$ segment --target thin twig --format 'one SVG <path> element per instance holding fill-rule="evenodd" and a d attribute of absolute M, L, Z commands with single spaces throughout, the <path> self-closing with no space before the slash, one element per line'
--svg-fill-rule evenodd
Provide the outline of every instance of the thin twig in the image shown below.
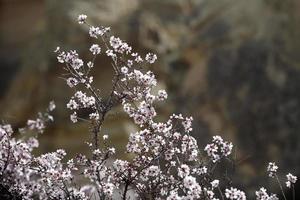
<path fill-rule="evenodd" d="M 287 200 L 287 199 L 283 190 L 282 184 L 281 184 L 279 179 L 276 173 L 275 176 L 278 183 L 282 194 L 285 200 Z"/>

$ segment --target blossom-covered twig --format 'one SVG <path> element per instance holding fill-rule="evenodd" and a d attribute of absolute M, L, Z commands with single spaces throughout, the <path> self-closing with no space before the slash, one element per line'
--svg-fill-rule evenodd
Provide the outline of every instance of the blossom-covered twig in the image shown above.
<path fill-rule="evenodd" d="M 155 105 L 163 103 L 169 96 L 165 90 L 154 91 L 158 81 L 153 72 L 147 70 L 147 66 L 155 63 L 157 56 L 151 52 L 143 56 L 133 51 L 132 47 L 124 41 L 110 33 L 110 27 L 89 25 L 86 15 L 79 15 L 78 23 L 87 26 L 89 30 L 89 36 L 96 41 L 89 49 L 91 53 L 91 59 L 84 61 L 75 50 L 65 51 L 58 47 L 55 51 L 59 63 L 63 63 L 65 72 L 63 76 L 68 86 L 74 89 L 74 93 L 67 104 L 67 108 L 73 112 L 70 116 L 71 121 L 75 123 L 80 120 L 90 123 L 92 136 L 89 145 L 92 156 L 79 154 L 66 162 L 62 161 L 67 154 L 63 149 L 36 156 L 31 153 L 38 146 L 37 136 L 26 138 L 16 139 L 12 128 L 9 124 L 0 125 L 0 173 L 1 181 L 0 185 L 12 194 L 18 194 L 23 199 L 72 199 L 76 200 L 101 199 L 158 199 L 177 200 L 196 199 L 215 200 L 219 199 L 246 200 L 246 193 L 225 182 L 222 177 L 218 178 L 215 173 L 216 166 L 223 161 L 231 160 L 233 144 L 224 140 L 221 136 L 214 136 L 211 143 L 205 146 L 204 151 L 198 147 L 196 139 L 191 135 L 193 118 L 184 116 L 180 114 L 171 114 L 166 121 L 159 121 Z M 126 147 L 126 153 L 130 154 L 131 159 L 127 160 L 114 158 L 115 148 L 110 144 L 108 135 L 102 135 L 101 129 L 109 112 L 117 105 L 122 105 L 124 111 L 140 129 L 138 131 L 130 133 Z M 110 58 L 113 71 L 111 90 L 108 94 L 104 94 L 94 85 L 91 70 L 97 67 L 95 61 L 98 54 L 103 54 Z M 29 131 L 43 132 L 47 121 L 52 121 L 53 117 L 49 113 L 55 108 L 55 104 L 51 102 L 45 114 L 39 113 L 36 120 L 28 120 L 27 125 L 21 132 L 25 134 Z M 279 198 L 274 194 L 268 194 L 266 189 L 262 187 L 255 194 L 257 200 L 275 200 Z M 267 169 L 270 177 L 276 177 L 285 199 L 284 192 L 277 174 L 277 167 L 275 163 L 270 163 Z M 288 173 L 286 187 L 294 187 L 297 177 Z M 87 184 L 78 183 L 76 176 L 81 176 Z M 82 109 L 90 113 L 86 116 L 80 116 Z"/>

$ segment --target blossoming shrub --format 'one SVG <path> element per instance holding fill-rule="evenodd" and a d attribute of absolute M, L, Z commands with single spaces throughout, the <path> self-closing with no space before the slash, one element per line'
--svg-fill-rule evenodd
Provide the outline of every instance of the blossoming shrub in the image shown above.
<path fill-rule="evenodd" d="M 75 50 L 64 51 L 59 48 L 55 50 L 59 62 L 64 64 L 65 71 L 64 75 L 68 86 L 76 91 L 67 104 L 67 108 L 73 112 L 70 116 L 71 121 L 75 123 L 81 120 L 88 121 L 91 126 L 92 141 L 89 145 L 92 152 L 91 156 L 79 154 L 65 163 L 64 158 L 66 154 L 63 149 L 37 156 L 32 155 L 32 150 L 38 147 L 38 134 L 43 132 L 46 122 L 54 120 L 49 113 L 56 107 L 52 101 L 44 114 L 39 113 L 38 118 L 34 120 L 28 120 L 27 126 L 19 131 L 21 136 L 17 140 L 14 136 L 15 132 L 9 124 L 0 125 L 0 164 L 1 190 L 5 191 L 11 197 L 22 199 L 142 199 L 166 199 L 171 200 L 184 199 L 234 199 L 243 200 L 247 198 L 245 192 L 228 183 L 223 177 L 217 177 L 215 170 L 216 166 L 223 161 L 230 162 L 233 145 L 219 136 L 214 136 L 211 143 L 206 146 L 203 151 L 198 147 L 197 142 L 191 134 L 193 117 L 185 117 L 181 114 L 173 114 L 164 122 L 157 121 L 156 102 L 162 102 L 168 98 L 166 90 L 154 91 L 157 81 L 153 72 L 146 70 L 146 66 L 154 63 L 158 57 L 153 52 L 143 56 L 135 52 L 126 42 L 110 34 L 110 27 L 95 27 L 87 23 L 87 16 L 81 14 L 78 18 L 79 24 L 88 26 L 90 36 L 98 41 L 89 48 L 93 58 L 86 62 L 81 59 Z M 114 107 L 121 104 L 125 112 L 140 129 L 136 132 L 130 133 L 125 151 L 132 156 L 131 160 L 114 159 L 115 148 L 109 145 L 108 135 L 101 135 L 101 128 L 108 112 Z M 112 89 L 107 98 L 93 85 L 93 77 L 89 74 L 95 65 L 95 57 L 102 53 L 110 58 L 114 72 L 112 79 Z M 261 200 L 279 199 L 276 194 L 269 194 L 265 188 L 259 188 L 255 193 L 256 199 Z M 276 179 L 284 197 L 283 188 L 277 174 L 278 168 L 275 163 L 269 163 L 267 170 L 269 176 Z M 293 189 L 297 177 L 289 173 L 286 177 L 286 186 Z M 78 114 L 83 110 L 89 112 L 88 118 L 84 118 Z M 86 181 L 78 181 L 77 176 L 83 176 Z M 37 133 L 30 137 L 28 131 Z"/>

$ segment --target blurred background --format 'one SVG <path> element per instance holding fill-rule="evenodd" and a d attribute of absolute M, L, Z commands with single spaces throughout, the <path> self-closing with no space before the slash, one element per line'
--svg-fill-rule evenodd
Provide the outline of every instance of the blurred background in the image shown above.
<path fill-rule="evenodd" d="M 88 57 L 88 49 L 91 43 L 86 30 L 76 22 L 78 14 L 86 13 L 91 24 L 111 26 L 113 33 L 125 40 L 141 53 L 152 51 L 159 56 L 158 62 L 151 68 L 157 75 L 160 87 L 167 88 L 170 97 L 164 106 L 159 107 L 159 112 L 164 115 L 180 112 L 195 117 L 193 134 L 197 139 L 201 148 L 209 141 L 212 135 L 220 134 L 235 144 L 238 169 L 234 181 L 242 183 L 251 191 L 264 184 L 268 185 L 270 181 L 264 174 L 268 161 L 277 161 L 283 174 L 290 172 L 300 175 L 300 17 L 300 1 L 294 0 L 114 0 L 0 0 L 0 120 L 11 123 L 17 128 L 25 125 L 27 118 L 35 118 L 37 111 L 43 111 L 51 100 L 55 100 L 57 108 L 54 113 L 55 121 L 41 137 L 40 153 L 63 147 L 71 155 L 77 152 L 86 152 L 87 148 L 84 142 L 89 140 L 88 125 L 84 123 L 72 124 L 69 119 L 69 112 L 65 106 L 73 91 L 68 88 L 63 80 L 59 78 L 62 66 L 57 63 L 53 50 L 58 46 L 68 49 L 77 49 L 83 57 Z M 113 141 L 119 147 L 118 156 L 122 157 L 122 149 L 126 143 L 127 134 L 136 129 L 123 114 L 108 116 L 103 132 L 110 135 Z M 94 71 L 94 78 L 98 87 L 103 89 L 103 96 L 110 88 L 111 68 L 108 62 L 97 59 Z"/>

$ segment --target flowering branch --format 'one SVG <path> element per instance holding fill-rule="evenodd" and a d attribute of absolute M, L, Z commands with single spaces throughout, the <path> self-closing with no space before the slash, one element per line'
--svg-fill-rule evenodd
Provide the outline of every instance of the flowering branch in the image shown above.
<path fill-rule="evenodd" d="M 193 117 L 185 117 L 181 114 L 173 114 L 165 121 L 158 121 L 155 106 L 167 99 L 168 95 L 165 90 L 153 91 L 158 82 L 153 72 L 147 70 L 146 66 L 155 63 L 157 57 L 154 53 L 149 53 L 143 56 L 135 52 L 128 44 L 117 37 L 111 35 L 109 27 L 96 27 L 89 24 L 86 15 L 79 15 L 78 23 L 88 26 L 90 36 L 100 43 L 91 45 L 90 50 L 92 57 L 91 61 L 84 62 L 75 50 L 63 51 L 58 47 L 55 51 L 59 62 L 64 64 L 64 78 L 69 86 L 76 91 L 67 104 L 67 108 L 72 111 L 70 118 L 73 123 L 83 120 L 89 122 L 91 126 L 92 139 L 90 145 L 92 156 L 88 156 L 80 154 L 64 163 L 65 151 L 60 149 L 55 152 L 34 156 L 31 151 L 39 145 L 35 137 L 17 140 L 12 136 L 14 132 L 10 125 L 0 125 L 0 176 L 2 180 L 0 186 L 12 194 L 18 194 L 24 199 L 102 199 L 158 199 L 177 200 L 196 199 L 215 200 L 219 199 L 246 200 L 246 193 L 228 184 L 221 178 L 216 178 L 215 171 L 217 165 L 222 162 L 231 161 L 233 144 L 218 136 L 214 136 L 211 143 L 206 145 L 204 149 L 205 154 L 201 154 L 196 140 L 191 134 Z M 131 154 L 131 160 L 114 159 L 115 148 L 110 146 L 108 134 L 100 136 L 102 127 L 108 113 L 116 106 L 121 104 L 125 112 L 139 128 L 138 131 L 130 133 L 126 147 L 126 153 Z M 95 58 L 102 53 L 110 58 L 113 71 L 111 90 L 106 98 L 93 84 L 93 78 L 90 74 L 91 70 L 96 67 Z M 46 122 L 54 120 L 49 113 L 55 108 L 55 104 L 51 102 L 45 114 L 39 113 L 37 120 L 28 120 L 27 125 L 21 132 L 25 134 L 29 131 L 43 132 Z M 262 187 L 255 194 L 257 200 L 273 200 L 278 199 L 276 194 L 268 194 L 266 189 Z M 282 186 L 276 173 L 278 168 L 274 163 L 269 163 L 267 170 L 270 177 L 276 177 L 285 198 Z M 297 177 L 288 173 L 286 186 L 294 188 Z M 75 173 L 89 183 L 84 186 L 75 179 Z M 79 115 L 83 109 L 89 112 L 88 117 Z"/>

